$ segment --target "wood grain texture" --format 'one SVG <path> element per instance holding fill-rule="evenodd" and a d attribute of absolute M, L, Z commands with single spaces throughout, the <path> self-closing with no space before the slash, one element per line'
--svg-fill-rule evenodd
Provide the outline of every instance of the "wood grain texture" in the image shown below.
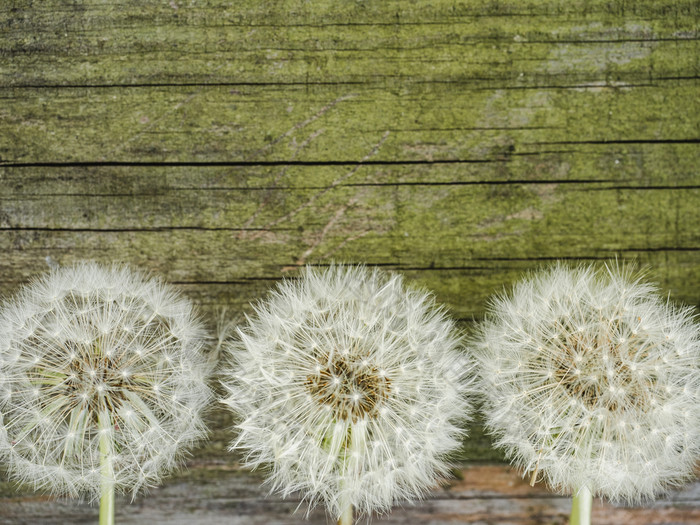
<path fill-rule="evenodd" d="M 204 523 L 213 525 L 284 524 L 307 523 L 311 525 L 320 525 L 333 522 L 321 508 L 314 509 L 305 520 L 307 507 L 296 497 L 283 500 L 273 496 L 266 498 L 266 491 L 261 486 L 263 475 L 238 470 L 237 466 L 193 465 L 193 469 L 187 476 L 170 480 L 166 485 L 136 498 L 133 502 L 121 497 L 117 504 L 117 522 L 125 524 L 179 524 Z M 501 465 L 469 465 L 455 472 L 459 477 L 445 482 L 429 494 L 425 501 L 395 508 L 389 515 L 373 517 L 371 523 L 420 524 L 443 525 L 457 523 L 485 524 L 494 523 L 532 525 L 539 524 L 567 524 L 571 502 L 569 498 L 551 493 L 539 483 L 533 488 L 508 467 Z M 697 523 L 700 518 L 700 486 L 694 484 L 668 498 L 658 500 L 643 508 L 615 506 L 596 499 L 594 503 L 593 522 L 598 525 L 684 524 Z M 96 521 L 97 507 L 68 500 L 54 501 L 42 496 L 19 495 L 4 498 L 0 513 L 0 523 L 7 525 L 33 524 L 60 525 L 67 523 L 92 523 Z"/>
<path fill-rule="evenodd" d="M 362 262 L 404 272 L 411 283 L 433 290 L 466 330 L 482 316 L 489 297 L 527 272 L 557 259 L 601 262 L 615 258 L 637 262 L 671 299 L 700 305 L 700 4 L 693 0 L 356 1 L 290 0 L 115 1 L 5 0 L 0 7 L 0 293 L 6 296 L 51 264 L 86 259 L 124 262 L 163 275 L 196 301 L 211 325 L 222 307 L 236 321 L 277 281 L 306 263 Z M 211 413 L 212 439 L 194 452 L 190 471 L 121 510 L 124 523 L 296 523 L 295 502 L 263 499 L 258 476 L 239 472 L 236 458 L 225 451 L 232 416 L 217 408 Z M 477 418 L 462 451 L 456 455 L 464 479 L 414 507 L 398 509 L 378 523 L 565 523 L 569 503 L 539 487 L 531 490 L 501 464 Z M 85 505 L 55 502 L 0 486 L 0 523 L 93 522 L 95 510 Z M 596 503 L 596 523 L 694 523 L 700 519 L 698 483 L 648 508 L 622 509 Z M 326 523 L 322 510 L 311 517 L 311 523 Z"/>

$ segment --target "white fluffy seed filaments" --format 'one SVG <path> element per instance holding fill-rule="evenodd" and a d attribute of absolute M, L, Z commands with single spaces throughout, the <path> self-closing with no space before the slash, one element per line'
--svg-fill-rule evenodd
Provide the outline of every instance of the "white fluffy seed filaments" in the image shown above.
<path fill-rule="evenodd" d="M 700 453 L 700 334 L 689 309 L 679 309 L 660 300 L 652 286 L 631 278 L 630 274 L 615 268 L 598 271 L 583 267 L 573 270 L 560 265 L 517 284 L 511 295 L 496 299 L 473 345 L 479 361 L 487 424 L 514 462 L 533 476 L 542 475 L 553 488 L 572 494 L 583 487 L 612 500 L 641 501 L 691 478 Z"/>
<path fill-rule="evenodd" d="M 102 267 L 93 263 L 83 263 L 57 270 L 23 288 L 13 300 L 5 304 L 0 315 L 0 386 L 0 456 L 15 479 L 58 494 L 98 498 L 102 479 L 100 441 L 108 439 L 114 487 L 119 491 L 136 493 L 141 487 L 157 485 L 162 475 L 173 469 L 187 448 L 203 437 L 206 431 L 200 414 L 211 397 L 206 381 L 210 369 L 203 351 L 207 333 L 196 319 L 191 303 L 160 281 L 146 278 L 122 266 Z"/>
<path fill-rule="evenodd" d="M 255 316 L 225 350 L 231 365 L 224 373 L 223 383 L 230 395 L 224 400 L 241 418 L 237 426 L 239 434 L 231 448 L 243 451 L 249 467 L 271 466 L 268 482 L 285 496 L 298 490 L 311 505 L 322 501 L 337 518 L 349 504 L 363 514 L 389 510 L 395 502 L 421 496 L 449 471 L 445 455 L 460 445 L 463 432 L 459 425 L 469 413 L 466 378 L 469 373 L 453 325 L 427 294 L 405 289 L 401 277 L 359 267 L 338 267 L 322 270 L 307 268 L 297 281 L 283 281 L 267 300 L 257 306 Z"/>

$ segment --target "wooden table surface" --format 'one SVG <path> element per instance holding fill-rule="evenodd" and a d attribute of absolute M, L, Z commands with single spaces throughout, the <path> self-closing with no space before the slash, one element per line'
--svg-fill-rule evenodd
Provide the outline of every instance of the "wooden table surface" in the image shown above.
<path fill-rule="evenodd" d="M 121 261 L 163 276 L 196 301 L 211 325 L 222 306 L 236 322 L 271 285 L 306 263 L 361 262 L 403 272 L 409 281 L 432 290 L 466 329 L 483 315 L 488 297 L 530 271 L 555 260 L 635 260 L 672 300 L 700 305 L 700 3 L 696 0 L 382 0 L 226 0 L 42 0 L 1 0 L 0 19 L 0 293 L 7 296 L 36 273 L 78 260 Z M 291 514 L 298 503 L 265 497 L 260 475 L 240 471 L 238 459 L 225 451 L 232 419 L 218 408 L 212 414 L 212 439 L 194 453 L 187 472 L 118 509 L 121 523 L 301 523 L 305 513 Z M 569 502 L 539 485 L 531 489 L 491 446 L 477 419 L 457 459 L 459 477 L 418 504 L 397 509 L 372 523 L 566 523 Z M 85 503 L 55 500 L 0 484 L 0 524 L 93 522 L 98 511 Z M 642 507 L 622 508 L 595 501 L 594 523 L 700 523 L 700 483 Z M 321 509 L 307 523 L 330 523 Z"/>

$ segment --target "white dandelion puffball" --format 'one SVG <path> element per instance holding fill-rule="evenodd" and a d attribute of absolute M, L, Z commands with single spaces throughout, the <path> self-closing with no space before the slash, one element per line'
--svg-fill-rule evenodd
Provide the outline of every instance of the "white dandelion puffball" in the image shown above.
<path fill-rule="evenodd" d="M 570 270 L 560 264 L 516 284 L 511 294 L 495 298 L 473 346 L 479 365 L 487 424 L 512 461 L 535 479 L 540 473 L 553 489 L 572 494 L 583 488 L 614 501 L 640 502 L 692 478 L 694 466 L 700 457 L 700 334 L 690 308 L 675 307 L 659 297 L 654 286 L 643 282 L 624 269 L 612 267 L 597 270 L 588 266 Z"/>
<path fill-rule="evenodd" d="M 0 462 L 5 463 L 12 478 L 59 495 L 99 497 L 101 482 L 110 482 L 117 491 L 136 493 L 141 487 L 156 486 L 162 475 L 174 468 L 188 448 L 207 433 L 200 413 L 212 397 L 205 381 L 210 371 L 203 350 L 207 335 L 195 315 L 191 303 L 158 279 L 150 279 L 123 266 L 102 267 L 94 263 L 82 263 L 57 269 L 24 287 L 0 312 Z M 105 479 L 105 456 L 113 479 Z"/>
<path fill-rule="evenodd" d="M 230 394 L 224 401 L 242 418 L 237 427 L 239 434 L 231 449 L 244 451 L 247 467 L 271 466 L 268 482 L 285 496 L 297 490 L 311 506 L 321 501 L 338 518 L 350 505 L 362 514 L 389 510 L 394 502 L 421 496 L 450 470 L 444 455 L 460 447 L 463 432 L 459 425 L 470 411 L 466 398 L 468 388 L 466 358 L 459 350 L 462 342 L 452 323 L 427 293 L 404 288 L 402 277 L 360 267 L 333 266 L 323 271 L 307 267 L 298 280 L 285 280 L 257 308 L 238 338 L 225 349 L 231 362 L 222 382 Z"/>

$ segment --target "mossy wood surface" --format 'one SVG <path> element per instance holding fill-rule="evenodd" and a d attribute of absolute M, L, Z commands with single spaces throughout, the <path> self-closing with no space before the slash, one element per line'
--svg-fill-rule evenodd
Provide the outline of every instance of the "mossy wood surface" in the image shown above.
<path fill-rule="evenodd" d="M 378 265 L 405 273 L 409 281 L 432 290 L 466 328 L 483 315 L 488 297 L 529 271 L 557 259 L 635 261 L 672 299 L 698 306 L 700 299 L 700 2 L 687 0 L 387 1 L 125 1 L 3 0 L 0 6 L 0 293 L 8 296 L 35 274 L 76 260 L 123 261 L 164 276 L 200 304 L 212 324 L 220 307 L 236 320 L 282 276 L 293 276 L 298 266 L 337 261 Z M 121 506 L 125 522 L 238 523 L 225 515 L 294 523 L 303 515 L 288 516 L 297 503 L 263 499 L 258 476 L 240 472 L 225 448 L 232 419 L 222 411 L 214 411 L 212 440 L 194 453 L 191 469 L 133 507 Z M 503 461 L 476 422 L 461 454 L 463 478 L 474 481 L 485 475 L 507 478 L 499 492 L 473 492 L 463 480 L 422 504 L 393 512 L 386 523 L 499 522 L 564 523 L 567 503 L 541 489 L 519 493 L 518 475 L 500 465 L 489 475 L 473 463 Z M 0 523 L 60 523 L 94 518 L 97 509 L 70 503 L 51 504 L 3 485 Z M 699 483 L 648 510 L 601 509 L 597 523 L 693 523 L 700 519 Z M 200 494 L 188 504 L 179 494 Z M 311 518 L 324 523 L 322 511 Z"/>

